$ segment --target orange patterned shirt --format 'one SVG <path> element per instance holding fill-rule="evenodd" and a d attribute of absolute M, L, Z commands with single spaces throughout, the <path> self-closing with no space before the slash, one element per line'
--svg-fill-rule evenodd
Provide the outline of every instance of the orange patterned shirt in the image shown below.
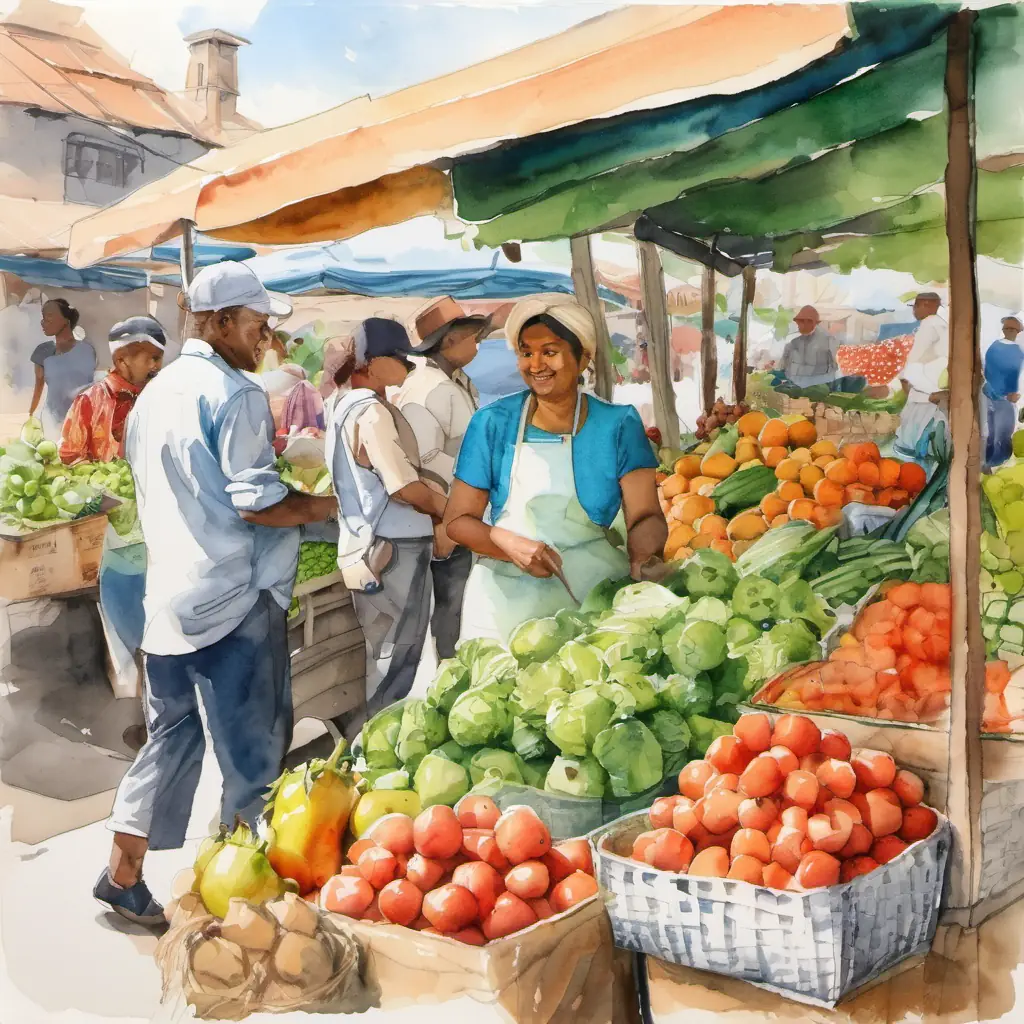
<path fill-rule="evenodd" d="M 101 381 L 94 384 L 76 396 L 63 424 L 59 453 L 62 462 L 69 465 L 85 461 L 109 461 L 123 456 L 123 438 L 125 422 L 142 388 L 131 384 L 113 370 Z"/>

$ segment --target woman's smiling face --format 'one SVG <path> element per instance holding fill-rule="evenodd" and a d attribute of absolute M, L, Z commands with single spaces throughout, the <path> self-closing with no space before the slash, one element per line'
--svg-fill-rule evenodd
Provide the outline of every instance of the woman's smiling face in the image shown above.
<path fill-rule="evenodd" d="M 574 391 L 578 384 L 578 378 L 590 360 L 585 353 L 581 361 L 577 360 L 569 343 L 555 334 L 544 324 L 535 324 L 521 331 L 518 348 L 518 366 L 520 374 L 532 392 L 539 397 L 552 398 L 563 396 Z"/>

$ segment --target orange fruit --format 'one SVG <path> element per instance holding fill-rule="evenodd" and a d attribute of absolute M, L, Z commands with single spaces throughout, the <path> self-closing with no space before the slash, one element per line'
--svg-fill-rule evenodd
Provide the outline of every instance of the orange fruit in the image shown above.
<path fill-rule="evenodd" d="M 780 419 L 769 419 L 764 424 L 758 436 L 758 440 L 762 449 L 779 446 L 786 447 L 789 443 L 789 429 L 784 421 Z"/>
<path fill-rule="evenodd" d="M 814 444 L 817 439 L 817 433 L 813 422 L 805 419 L 796 422 L 789 425 L 788 429 L 789 443 L 796 446 L 807 447 Z"/>

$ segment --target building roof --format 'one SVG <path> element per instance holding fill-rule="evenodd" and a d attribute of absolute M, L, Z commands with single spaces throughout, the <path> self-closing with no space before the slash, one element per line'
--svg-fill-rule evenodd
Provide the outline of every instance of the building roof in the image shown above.
<path fill-rule="evenodd" d="M 184 37 L 184 43 L 189 44 L 197 42 L 209 40 L 227 43 L 235 46 L 248 45 L 251 41 L 245 38 L 221 29 L 214 28 L 196 32 Z"/>
<path fill-rule="evenodd" d="M 83 21 L 83 9 L 43 0 L 22 0 L 17 9 L 0 22 L 0 103 L 14 104 L 59 114 L 74 114 L 97 122 L 193 137 L 208 144 L 219 142 L 203 127 L 192 108 L 135 70 Z"/>

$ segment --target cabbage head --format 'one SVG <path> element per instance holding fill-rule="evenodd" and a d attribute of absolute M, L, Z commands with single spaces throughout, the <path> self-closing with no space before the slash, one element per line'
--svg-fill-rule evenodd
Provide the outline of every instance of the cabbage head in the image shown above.
<path fill-rule="evenodd" d="M 614 598 L 619 591 L 632 584 L 633 580 L 629 575 L 616 580 L 606 579 L 596 585 L 584 600 L 580 611 L 585 616 L 607 612 L 612 606 Z"/>
<path fill-rule="evenodd" d="M 428 753 L 449 739 L 447 723 L 444 714 L 424 701 L 414 699 L 406 702 L 404 709 L 395 752 L 405 767 L 414 772 L 420 761 Z"/>
<path fill-rule="evenodd" d="M 427 695 L 427 702 L 445 714 L 449 712 L 456 698 L 468 689 L 470 684 L 470 670 L 457 659 L 447 659 L 440 662 L 436 675 Z"/>
<path fill-rule="evenodd" d="M 687 603 L 665 587 L 653 582 L 639 582 L 627 586 L 618 592 L 612 602 L 612 611 L 617 618 L 628 619 L 645 624 L 652 628 L 671 611 Z"/>
<path fill-rule="evenodd" d="M 524 783 L 519 760 L 515 754 L 503 749 L 485 747 L 476 753 L 470 761 L 469 771 L 471 780 L 474 785 L 479 784 L 486 777 L 496 776 L 506 783 L 521 785 Z"/>
<path fill-rule="evenodd" d="M 677 673 L 691 675 L 717 668 L 727 657 L 727 644 L 724 626 L 707 620 L 690 620 L 684 625 L 674 627 L 664 638 L 664 649 Z"/>
<path fill-rule="evenodd" d="M 483 638 L 478 638 L 465 641 L 458 645 L 456 651 L 456 657 L 462 664 L 471 669 L 474 663 L 480 658 L 490 656 L 497 653 L 502 653 L 504 649 L 501 644 L 494 640 Z"/>
<path fill-rule="evenodd" d="M 525 784 L 537 789 L 544 789 L 546 778 L 551 766 L 552 762 L 549 758 L 536 758 L 528 760 L 523 760 L 521 764 L 521 770 Z"/>
<path fill-rule="evenodd" d="M 508 652 L 500 648 L 496 651 L 489 651 L 479 656 L 474 662 L 470 671 L 470 689 L 486 689 L 500 693 L 506 697 L 511 693 L 519 667 L 518 661 Z"/>
<path fill-rule="evenodd" d="M 706 596 L 699 599 L 690 606 L 687 612 L 687 620 L 704 620 L 724 627 L 729 620 L 731 613 L 729 604 L 717 597 Z"/>
<path fill-rule="evenodd" d="M 560 628 L 569 639 L 575 639 L 588 630 L 589 624 L 586 617 L 579 613 L 568 609 L 563 609 L 554 614 Z"/>
<path fill-rule="evenodd" d="M 397 745 L 403 717 L 403 707 L 393 706 L 380 712 L 364 725 L 361 734 L 362 755 L 369 769 L 396 769 L 402 765 L 395 751 Z"/>
<path fill-rule="evenodd" d="M 572 638 L 571 630 L 562 626 L 554 617 L 531 620 L 523 623 L 512 634 L 509 640 L 509 649 L 520 665 L 542 662 L 554 657 L 562 646 Z"/>
<path fill-rule="evenodd" d="M 634 698 L 635 713 L 640 714 L 654 709 L 658 704 L 657 693 L 654 686 L 641 666 L 631 662 L 620 662 L 609 670 L 609 683 L 619 683 L 630 691 Z"/>
<path fill-rule="evenodd" d="M 429 753 L 421 760 L 414 777 L 414 789 L 420 797 L 422 808 L 438 804 L 452 806 L 468 792 L 470 787 L 469 775 L 463 766 L 435 753 Z"/>
<path fill-rule="evenodd" d="M 511 744 L 515 752 L 521 759 L 528 760 L 550 756 L 553 751 L 544 731 L 544 725 L 530 725 L 519 718 L 515 718 L 511 738 Z"/>
<path fill-rule="evenodd" d="M 529 723 L 542 725 L 552 700 L 569 692 L 574 688 L 572 677 L 556 658 L 546 662 L 530 664 L 520 670 L 517 676 L 515 688 L 511 697 L 514 713 Z"/>
<path fill-rule="evenodd" d="M 557 656 L 558 661 L 569 673 L 572 677 L 575 688 L 602 681 L 607 675 L 607 666 L 599 649 L 584 641 L 575 640 L 569 642 L 562 647 Z"/>
<path fill-rule="evenodd" d="M 435 749 L 432 753 L 460 764 L 466 759 L 466 750 L 453 740 L 449 740 Z"/>
<path fill-rule="evenodd" d="M 507 701 L 502 700 L 490 691 L 471 689 L 456 699 L 448 718 L 448 727 L 452 738 L 463 747 L 484 746 L 494 743 L 511 733 L 512 718 Z"/>
<path fill-rule="evenodd" d="M 560 756 L 555 758 L 547 774 L 544 785 L 545 791 L 573 797 L 590 798 L 603 798 L 608 775 L 594 757 L 584 757 L 577 759 Z"/>
<path fill-rule="evenodd" d="M 715 694 L 711 682 L 704 674 L 692 678 L 681 675 L 674 675 L 667 677 L 658 692 L 660 706 L 673 710 L 686 717 L 707 714 L 711 709 L 715 700 Z"/>
<path fill-rule="evenodd" d="M 549 708 L 546 720 L 547 737 L 565 754 L 581 757 L 587 754 L 597 735 L 605 728 L 616 712 L 615 703 L 598 692 L 598 688 L 586 688 L 574 692 L 563 698 L 556 698 Z"/>
<path fill-rule="evenodd" d="M 661 783 L 663 776 L 663 760 L 661 748 L 655 735 L 637 718 L 609 725 L 598 735 L 593 744 L 593 754 L 608 774 L 613 796 L 623 798 L 643 792 Z"/>
<path fill-rule="evenodd" d="M 665 708 L 661 708 L 642 716 L 642 720 L 655 736 L 665 756 L 687 752 L 691 742 L 690 730 L 682 715 L 676 711 Z"/>

